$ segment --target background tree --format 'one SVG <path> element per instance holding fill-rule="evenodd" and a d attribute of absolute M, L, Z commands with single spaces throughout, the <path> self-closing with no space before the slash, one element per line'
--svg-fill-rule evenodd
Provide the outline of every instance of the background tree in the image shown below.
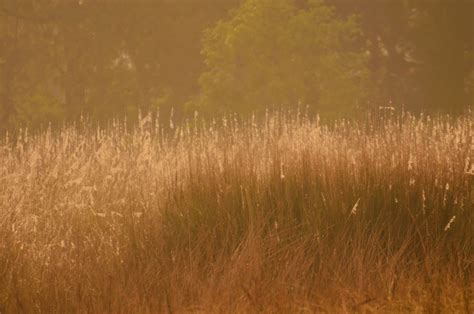
<path fill-rule="evenodd" d="M 217 3 L 213 1 L 176 1 L 159 0 L 152 2 L 123 1 L 115 2 L 104 0 L 91 1 L 25 0 L 0 0 L 0 129 L 13 128 L 20 125 L 37 126 L 51 121 L 59 123 L 65 119 L 74 120 L 82 113 L 102 122 L 114 116 L 126 116 L 136 118 L 139 110 L 145 111 L 159 107 L 161 111 L 169 112 L 171 107 L 175 107 L 175 115 L 182 112 L 183 104 L 198 92 L 198 79 L 203 67 L 203 61 L 200 55 L 200 42 L 202 30 L 210 26 L 239 0 L 233 0 Z"/>
<path fill-rule="evenodd" d="M 370 59 L 369 64 L 371 83 L 377 90 L 372 100 L 375 106 L 384 105 L 391 102 L 396 106 L 404 105 L 409 109 L 458 111 L 473 103 L 474 96 L 472 90 L 474 39 L 474 2 L 463 0 L 444 1 L 432 0 L 401 0 L 397 1 L 385 0 L 381 1 L 363 0 L 328 0 L 328 3 L 335 6 L 339 15 L 344 16 L 355 14 L 360 15 L 361 27 L 366 38 Z"/>
<path fill-rule="evenodd" d="M 199 104 L 214 111 L 225 110 L 244 112 L 266 108 L 270 106 L 295 106 L 299 103 L 307 105 L 316 110 L 334 113 L 349 110 L 362 103 L 367 95 L 366 89 L 366 57 L 356 44 L 361 35 L 355 19 L 337 19 L 333 10 L 319 1 L 309 1 L 306 8 L 298 8 L 294 2 L 289 0 L 248 0 L 232 13 L 228 19 L 220 22 L 213 28 L 206 31 L 203 43 L 203 53 L 207 68 L 200 80 L 202 89 Z"/>
<path fill-rule="evenodd" d="M 410 8 L 412 12 L 413 30 L 409 38 L 411 44 L 413 58 L 418 61 L 414 70 L 415 81 L 419 82 L 417 95 L 412 101 L 425 108 L 431 108 L 439 110 L 445 108 L 454 111 L 459 111 L 474 100 L 474 94 L 468 92 L 468 85 L 469 77 L 473 70 L 474 36 L 474 2 L 462 0 L 444 1 L 419 1 L 412 1 Z"/>
<path fill-rule="evenodd" d="M 210 111 L 219 112 L 228 110 L 246 112 L 269 106 L 309 105 L 316 111 L 351 114 L 351 109 L 391 104 L 409 109 L 460 111 L 472 104 L 474 97 L 474 2 L 463 0 L 442 1 L 432 0 L 324 0 L 247 0 L 114 1 L 102 0 L 0 0 L 0 131 L 25 125 L 32 127 L 76 119 L 81 113 L 103 122 L 115 116 L 137 118 L 139 110 L 159 109 L 166 117 L 174 107 L 175 117 L 187 114 L 185 104 L 196 104 Z"/>
<path fill-rule="evenodd" d="M 45 13 L 42 6 L 43 1 L 0 1 L 0 131 L 5 129 L 9 126 L 33 118 L 44 120 L 53 120 L 61 115 L 61 111 L 52 100 L 54 91 L 52 85 L 45 74 L 51 72 L 50 53 L 51 44 L 43 38 L 49 31 L 49 24 L 52 18 Z"/>

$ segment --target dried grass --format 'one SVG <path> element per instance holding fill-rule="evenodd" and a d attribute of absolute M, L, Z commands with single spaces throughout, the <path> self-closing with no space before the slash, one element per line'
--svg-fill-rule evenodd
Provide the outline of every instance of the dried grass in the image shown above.
<path fill-rule="evenodd" d="M 328 312 L 468 312 L 474 310 L 472 270 L 474 258 L 473 205 L 474 150 L 472 117 L 417 117 L 404 113 L 385 120 L 341 121 L 330 127 L 297 114 L 274 113 L 261 120 L 228 118 L 213 123 L 196 119 L 179 127 L 161 127 L 151 115 L 144 117 L 134 130 L 117 121 L 107 128 L 94 129 L 85 123 L 56 132 L 49 130 L 34 136 L 22 132 L 14 142 L 5 137 L 0 145 L 0 312 L 132 312 L 136 313 L 177 312 Z"/>

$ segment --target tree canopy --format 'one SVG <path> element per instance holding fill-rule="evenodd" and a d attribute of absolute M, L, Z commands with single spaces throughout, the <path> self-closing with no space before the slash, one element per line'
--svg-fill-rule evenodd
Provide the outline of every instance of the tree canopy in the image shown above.
<path fill-rule="evenodd" d="M 367 95 L 367 57 L 360 45 L 361 33 L 354 18 L 337 19 L 332 9 L 317 0 L 309 1 L 307 8 L 299 9 L 292 0 L 248 0 L 233 12 L 228 20 L 221 21 L 213 28 L 206 31 L 203 42 L 203 53 L 207 68 L 201 77 L 202 95 L 200 100 L 204 105 L 219 109 L 244 112 L 275 106 L 294 106 L 299 103 L 325 112 L 346 111 L 364 101 Z"/>
<path fill-rule="evenodd" d="M 401 0 L 396 1 L 350 0 L 200 0 L 111 1 L 105 0 L 0 0 L 0 131 L 24 125 L 35 126 L 75 119 L 82 113 L 102 122 L 115 116 L 137 117 L 138 112 L 158 108 L 166 115 L 174 107 L 175 116 L 182 116 L 197 106 L 213 113 L 225 111 L 251 112 L 269 106 L 309 106 L 320 113 L 348 113 L 368 107 L 392 104 L 414 110 L 430 110 L 459 111 L 472 104 L 474 97 L 474 5 L 473 1 Z"/>

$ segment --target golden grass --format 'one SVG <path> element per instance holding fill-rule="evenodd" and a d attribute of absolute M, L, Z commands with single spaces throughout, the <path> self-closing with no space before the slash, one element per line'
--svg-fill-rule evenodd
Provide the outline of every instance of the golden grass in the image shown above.
<path fill-rule="evenodd" d="M 35 136 L 20 135 L 14 142 L 5 137 L 0 146 L 0 312 L 92 313 L 275 312 L 288 313 L 337 312 L 439 312 L 460 313 L 474 311 L 472 270 L 474 258 L 473 181 L 474 168 L 473 116 L 428 118 L 402 114 L 387 120 L 341 121 L 330 127 L 296 114 L 274 113 L 260 121 L 230 118 L 215 122 L 194 121 L 165 131 L 151 116 L 144 117 L 132 131 L 116 121 L 109 128 L 95 129 L 85 123 L 56 132 L 49 130 Z"/>

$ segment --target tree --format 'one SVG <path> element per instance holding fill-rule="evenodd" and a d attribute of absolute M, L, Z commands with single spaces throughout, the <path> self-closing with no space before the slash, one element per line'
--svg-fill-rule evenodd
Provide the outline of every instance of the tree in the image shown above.
<path fill-rule="evenodd" d="M 412 44 L 412 56 L 418 61 L 414 74 L 419 90 L 414 101 L 426 107 L 436 109 L 447 109 L 451 111 L 460 111 L 468 105 L 472 105 L 474 95 L 468 93 L 468 79 L 473 70 L 474 60 L 474 2 L 463 0 L 455 0 L 447 2 L 434 0 L 426 1 L 417 0 L 413 2 L 410 8 L 413 13 L 413 28 L 409 38 Z"/>
<path fill-rule="evenodd" d="M 440 1 L 436 0 L 402 0 L 398 1 L 384 0 L 379 1 L 367 0 L 327 0 L 337 8 L 337 12 L 342 16 L 356 14 L 360 16 L 362 30 L 367 39 L 367 47 L 370 57 L 369 65 L 371 82 L 377 89 L 372 101 L 376 105 L 383 105 L 392 100 L 396 106 L 405 105 L 407 109 L 440 110 L 460 111 L 471 103 L 474 96 L 472 91 L 474 51 L 474 2 L 465 0 Z"/>
<path fill-rule="evenodd" d="M 0 132 L 10 127 L 16 125 L 18 121 L 22 121 L 33 117 L 45 120 L 53 120 L 61 114 L 61 110 L 53 100 L 53 92 L 48 75 L 52 69 L 49 59 L 51 51 L 49 42 L 44 39 L 49 30 L 53 18 L 48 11 L 52 6 L 46 1 L 21 0 L 23 1 L 1 0 L 0 5 Z M 32 102 L 37 102 L 39 106 L 33 106 L 35 113 L 30 112 Z"/>
<path fill-rule="evenodd" d="M 175 117 L 183 113 L 183 104 L 199 91 L 198 79 L 203 70 L 203 61 L 200 54 L 201 44 L 200 40 L 202 30 L 210 26 L 230 8 L 235 6 L 236 0 L 217 1 L 209 0 L 194 1 L 190 0 L 182 0 L 180 1 L 159 1 L 152 3 L 129 5 L 123 19 L 123 26 L 124 42 L 123 51 L 127 53 L 134 68 L 133 77 L 137 82 L 138 102 L 142 110 L 159 107 L 163 116 L 168 116 L 173 108 Z"/>
<path fill-rule="evenodd" d="M 202 93 L 196 102 L 199 106 L 212 109 L 242 112 L 258 111 L 269 106 L 295 106 L 300 103 L 318 111 L 336 113 L 352 109 L 363 102 L 367 95 L 366 82 L 366 56 L 358 44 L 361 37 L 361 33 L 354 18 L 337 19 L 332 9 L 318 0 L 309 1 L 300 9 L 292 0 L 247 0 L 237 9 L 233 11 L 227 20 L 218 22 L 215 26 L 205 32 L 202 52 L 205 58 L 206 70 L 200 78 Z"/>
<path fill-rule="evenodd" d="M 22 125 L 35 126 L 53 121 L 59 122 L 65 119 L 77 119 L 78 115 L 85 114 L 96 120 L 107 120 L 114 116 L 126 116 L 136 119 L 139 109 L 146 111 L 159 106 L 161 111 L 170 111 L 173 106 L 176 113 L 189 98 L 198 92 L 198 78 L 204 65 L 200 54 L 200 33 L 239 0 L 230 0 L 216 4 L 214 0 L 204 0 L 197 2 L 193 0 L 174 1 L 160 0 L 150 2 L 94 0 L 69 1 L 55 0 L 0 0 L 0 131 Z"/>

